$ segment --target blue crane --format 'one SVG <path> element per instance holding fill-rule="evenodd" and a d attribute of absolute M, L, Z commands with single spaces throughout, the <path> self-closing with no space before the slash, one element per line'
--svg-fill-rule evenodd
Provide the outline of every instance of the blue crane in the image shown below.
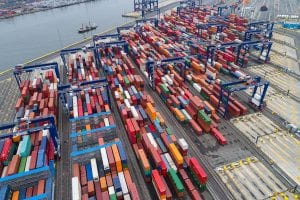
<path fill-rule="evenodd" d="M 224 105 L 224 111 L 223 115 L 224 117 L 228 117 L 228 110 L 229 102 L 230 98 L 229 98 L 232 93 L 245 90 L 249 88 L 253 88 L 254 86 L 253 94 L 252 92 L 250 103 L 256 107 L 256 108 L 261 109 L 263 108 L 264 100 L 267 90 L 269 86 L 269 82 L 261 80 L 261 77 L 256 77 L 246 80 L 232 81 L 234 82 L 225 83 L 221 84 L 221 87 L 219 96 L 218 107 L 218 111 L 222 113 L 221 108 L 221 103 L 225 104 Z M 257 95 L 257 89 L 263 87 L 263 91 L 259 94 L 260 98 L 258 101 L 258 105 L 254 105 L 253 101 L 252 100 L 255 96 L 256 93 Z M 241 85 L 242 83 L 242 86 L 238 86 Z"/>
<path fill-rule="evenodd" d="M 253 28 L 257 28 L 256 29 L 261 27 L 262 26 L 264 26 L 262 27 L 266 29 L 269 30 L 273 30 L 275 22 L 274 24 L 274 22 L 266 21 L 255 21 L 257 22 L 252 22 L 248 23 L 248 27 L 249 29 Z"/>
<path fill-rule="evenodd" d="M 183 68 L 184 70 L 185 68 L 185 58 L 187 57 L 174 57 L 176 58 L 171 58 L 158 61 L 148 60 L 150 61 L 146 62 L 146 70 L 148 74 L 149 84 L 152 88 L 153 89 L 155 89 L 154 73 L 155 67 L 156 67 L 172 63 L 182 63 L 184 65 Z M 184 71 L 181 72 L 184 73 Z M 184 75 L 183 77 L 185 77 Z"/>
<path fill-rule="evenodd" d="M 215 45 L 211 45 L 207 46 L 207 56 L 206 54 L 207 64 L 209 59 L 210 59 L 210 65 L 213 66 L 214 56 L 215 50 L 217 50 L 229 48 L 234 48 L 234 50 L 238 48 L 238 46 L 242 43 L 234 42 L 227 42 L 229 43 L 218 44 L 217 46 Z"/>
<path fill-rule="evenodd" d="M 111 109 L 111 102 L 110 98 L 108 85 L 107 80 L 106 78 L 99 78 L 101 79 L 91 81 L 87 81 L 79 83 L 78 86 L 75 87 L 70 84 L 60 85 L 58 87 L 58 94 L 62 103 L 65 113 L 69 115 L 69 113 L 73 106 L 71 96 L 68 96 L 68 94 L 73 93 L 77 93 L 83 90 L 89 89 L 93 89 L 105 87 L 106 89 L 108 101 L 108 103 Z"/>
<path fill-rule="evenodd" d="M 26 73 L 34 71 L 36 69 L 45 70 L 54 69 L 54 71 L 56 75 L 57 78 L 60 79 L 59 69 L 58 68 L 58 64 L 55 62 L 52 63 L 48 63 L 33 65 L 28 66 L 24 66 L 20 65 L 15 67 L 13 73 L 17 82 L 17 83 L 19 87 L 22 80 L 21 79 L 21 74 L 25 72 Z"/>
<path fill-rule="evenodd" d="M 266 53 L 263 60 L 265 63 L 269 58 L 269 54 L 271 50 L 272 44 L 272 42 L 268 41 L 243 41 L 238 47 L 237 55 L 237 59 L 236 63 L 240 65 L 242 68 L 244 65 L 244 59 L 241 59 L 240 57 L 242 48 L 245 52 L 249 52 L 250 48 L 253 46 L 261 45 L 260 53 L 260 57 L 262 56 L 266 49 Z"/>
<path fill-rule="evenodd" d="M 4 133 L 0 135 L 0 139 L 5 138 L 10 138 L 17 135 L 27 135 L 41 130 L 45 130 L 48 129 L 51 137 L 53 141 L 54 145 L 55 148 L 58 154 L 60 153 L 59 150 L 59 141 L 58 132 L 55 123 L 55 116 L 51 115 L 50 115 L 46 117 L 37 117 L 33 119 L 25 121 L 27 123 L 28 127 L 32 124 L 37 124 L 42 122 L 47 124 L 45 125 L 39 126 L 31 128 L 24 130 L 13 132 Z M 2 130 L 13 129 L 14 127 L 19 126 L 20 122 L 23 122 L 21 121 L 19 122 L 13 122 L 5 124 L 0 125 L 0 130 Z"/>
<path fill-rule="evenodd" d="M 118 27 L 117 30 L 118 30 L 118 34 L 106 35 L 98 35 L 93 37 L 94 49 L 94 53 L 98 69 L 99 68 L 101 67 L 101 63 L 100 56 L 99 48 L 118 47 L 122 47 L 127 54 L 129 51 L 129 47 L 128 43 L 124 40 L 122 40 L 120 33 L 121 30 L 125 30 L 129 27 Z M 114 40 L 117 39 L 116 41 L 106 42 L 102 42 L 100 41 L 104 39 L 110 39 Z"/>

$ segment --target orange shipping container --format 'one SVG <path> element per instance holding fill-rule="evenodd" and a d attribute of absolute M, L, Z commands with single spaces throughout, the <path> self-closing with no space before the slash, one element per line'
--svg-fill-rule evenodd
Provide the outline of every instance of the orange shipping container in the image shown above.
<path fill-rule="evenodd" d="M 105 177 L 101 177 L 100 179 L 100 183 L 99 181 L 101 189 L 102 193 L 103 191 L 107 191 L 107 187 L 106 178 Z"/>
<path fill-rule="evenodd" d="M 174 112 L 176 116 L 179 121 L 183 122 L 185 119 L 184 115 L 176 108 L 174 108 Z"/>
<path fill-rule="evenodd" d="M 157 118 L 158 118 L 160 122 L 160 126 L 161 124 L 162 126 L 166 124 L 165 123 L 164 117 L 163 119 L 159 112 L 156 112 Z"/>
<path fill-rule="evenodd" d="M 118 149 L 116 144 L 113 144 L 112 147 L 113 155 L 115 160 L 117 171 L 117 172 L 121 172 L 122 171 L 122 167 L 121 160 Z"/>
<path fill-rule="evenodd" d="M 12 195 L 11 200 L 19 200 L 19 191 L 14 191 Z"/>
<path fill-rule="evenodd" d="M 45 184 L 45 180 L 40 180 L 38 183 L 38 188 L 37 192 L 38 196 L 39 194 L 43 194 L 44 192 Z"/>
<path fill-rule="evenodd" d="M 149 162 L 145 153 L 142 149 L 141 149 L 138 150 L 139 154 L 139 157 L 142 163 L 144 169 L 146 170 L 150 170 L 150 166 Z"/>

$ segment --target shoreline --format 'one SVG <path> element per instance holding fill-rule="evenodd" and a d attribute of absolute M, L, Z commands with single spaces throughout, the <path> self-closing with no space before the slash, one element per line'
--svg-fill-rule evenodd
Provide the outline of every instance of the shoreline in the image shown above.
<path fill-rule="evenodd" d="M 98 1 L 96 0 L 84 0 L 82 1 L 73 3 L 62 5 L 52 7 L 44 8 L 40 8 L 39 10 L 25 11 L 27 12 L 18 13 L 8 16 L 0 16 L 0 23 L 3 20 L 12 18 L 25 15 L 30 14 L 41 12 L 42 12 L 54 9 L 66 7 L 72 6 L 74 5 L 78 5 L 84 3 L 92 2 L 93 1 Z"/>

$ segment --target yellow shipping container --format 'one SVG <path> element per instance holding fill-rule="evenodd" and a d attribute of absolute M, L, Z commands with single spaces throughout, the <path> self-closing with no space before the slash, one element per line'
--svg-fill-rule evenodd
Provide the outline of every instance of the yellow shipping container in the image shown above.
<path fill-rule="evenodd" d="M 160 126 L 161 124 L 162 126 L 166 124 L 165 123 L 164 117 L 163 119 L 159 112 L 156 112 L 156 115 L 160 122 Z"/>
<path fill-rule="evenodd" d="M 181 111 L 176 108 L 174 108 L 174 112 L 176 116 L 179 121 L 183 122 L 185 119 L 184 115 L 180 112 Z"/>
<path fill-rule="evenodd" d="M 112 148 L 112 150 L 114 158 L 116 164 L 117 172 L 121 172 L 122 170 L 122 165 L 121 160 L 118 149 L 116 144 L 113 144 L 111 148 Z"/>
<path fill-rule="evenodd" d="M 174 143 L 171 143 L 169 146 L 170 153 L 173 158 L 175 161 L 177 165 L 182 165 L 183 163 L 183 158 L 177 147 L 176 147 Z"/>
<path fill-rule="evenodd" d="M 146 111 L 152 121 L 154 121 L 156 118 L 156 112 L 154 108 L 151 103 L 148 102 L 146 105 Z"/>

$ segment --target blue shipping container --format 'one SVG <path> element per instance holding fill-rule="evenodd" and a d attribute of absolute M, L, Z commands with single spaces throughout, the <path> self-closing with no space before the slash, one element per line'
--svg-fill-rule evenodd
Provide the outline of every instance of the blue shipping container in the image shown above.
<path fill-rule="evenodd" d="M 87 177 L 88 181 L 89 181 L 93 180 L 92 171 L 91 164 L 89 163 L 85 165 L 86 169 Z"/>

